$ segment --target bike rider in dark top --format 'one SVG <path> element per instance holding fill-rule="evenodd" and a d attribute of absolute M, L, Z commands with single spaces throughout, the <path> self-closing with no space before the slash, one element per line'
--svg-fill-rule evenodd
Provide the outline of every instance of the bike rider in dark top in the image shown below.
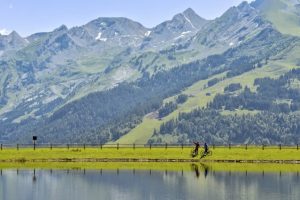
<path fill-rule="evenodd" d="M 205 141 L 204 146 L 204 153 L 207 154 L 209 150 L 207 143 Z"/>

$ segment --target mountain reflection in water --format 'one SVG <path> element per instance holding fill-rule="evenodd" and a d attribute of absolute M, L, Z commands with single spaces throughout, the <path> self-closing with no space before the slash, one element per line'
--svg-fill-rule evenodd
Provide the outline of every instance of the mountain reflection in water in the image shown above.
<path fill-rule="evenodd" d="M 201 164 L 191 164 L 190 171 L 181 170 L 177 171 L 165 170 L 139 170 L 135 169 L 127 170 L 64 170 L 1 170 L 0 177 L 0 200 L 17 200 L 21 199 L 28 200 L 59 200 L 106 199 L 128 199 L 132 200 L 139 199 L 207 199 L 213 200 L 238 199 L 264 199 L 281 200 L 283 199 L 300 200 L 300 183 L 299 172 L 293 173 L 280 172 L 276 173 L 260 172 L 243 172 L 225 171 L 227 172 L 214 171 L 209 165 Z"/>

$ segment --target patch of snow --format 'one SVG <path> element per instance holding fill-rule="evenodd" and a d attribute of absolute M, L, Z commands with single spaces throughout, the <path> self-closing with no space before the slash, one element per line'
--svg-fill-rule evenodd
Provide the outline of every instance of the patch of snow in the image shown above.
<path fill-rule="evenodd" d="M 116 82 L 120 82 L 125 80 L 127 78 L 132 74 L 131 70 L 124 67 L 123 67 L 119 69 L 118 69 L 113 76 L 113 78 Z"/>
<path fill-rule="evenodd" d="M 131 37 L 140 38 L 140 35 L 132 35 L 126 34 L 128 35 L 122 35 L 119 37 Z"/>
<path fill-rule="evenodd" d="M 26 79 L 28 76 L 27 72 L 26 74 L 25 72 L 21 77 L 21 79 Z"/>
<path fill-rule="evenodd" d="M 184 18 L 189 22 L 192 27 L 192 28 L 196 29 L 196 28 L 190 20 L 191 19 L 188 19 L 183 13 Z"/>
<path fill-rule="evenodd" d="M 54 95 L 52 96 L 51 96 L 47 98 L 42 101 L 43 104 L 47 104 L 59 98 L 58 96 Z"/>
<path fill-rule="evenodd" d="M 32 108 L 38 105 L 38 102 L 35 102 L 28 107 L 31 108 Z"/>
<path fill-rule="evenodd" d="M 182 32 L 181 35 L 185 35 L 191 33 L 191 31 L 185 31 L 187 32 Z"/>
<path fill-rule="evenodd" d="M 29 102 L 33 100 L 33 98 L 29 98 L 25 101 L 28 102 Z"/>
<path fill-rule="evenodd" d="M 4 28 L 2 29 L 0 29 L 0 35 L 8 35 L 12 32 Z"/>
<path fill-rule="evenodd" d="M 106 42 L 107 40 L 107 38 L 101 38 L 102 34 L 100 31 L 95 39 L 96 40 L 98 40 Z"/>
<path fill-rule="evenodd" d="M 102 33 L 100 31 L 95 39 L 96 40 L 102 39 L 101 38 Z"/>
<path fill-rule="evenodd" d="M 185 31 L 187 32 L 182 32 L 181 35 L 177 36 L 179 37 L 174 38 L 174 40 L 177 40 L 184 37 L 188 34 L 192 32 L 190 31 Z"/>
<path fill-rule="evenodd" d="M 149 37 L 152 31 L 147 31 L 145 34 L 146 37 Z"/>
<path fill-rule="evenodd" d="M 100 24 L 101 26 L 105 26 L 108 25 L 104 22 L 101 22 Z"/>
<path fill-rule="evenodd" d="M 228 45 L 230 46 L 234 46 L 234 43 L 232 42 Z"/>
<path fill-rule="evenodd" d="M 184 37 L 184 35 L 180 35 L 180 36 L 174 38 L 174 40 L 177 40 Z"/>

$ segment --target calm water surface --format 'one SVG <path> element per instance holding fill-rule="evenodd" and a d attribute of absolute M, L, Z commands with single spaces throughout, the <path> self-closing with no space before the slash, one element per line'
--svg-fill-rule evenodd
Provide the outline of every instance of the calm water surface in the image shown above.
<path fill-rule="evenodd" d="M 300 179 L 298 173 L 273 173 L 221 172 L 214 172 L 197 165 L 191 165 L 191 171 L 170 171 L 164 170 L 160 171 L 148 170 L 144 171 L 136 170 L 67 170 L 60 171 L 56 170 L 2 170 L 0 177 L 0 200 L 93 200 L 100 199 L 107 200 L 112 199 L 125 200 L 148 199 L 183 199 L 192 200 L 196 199 L 219 200 L 229 200 L 233 199 L 250 200 L 300 200 Z"/>

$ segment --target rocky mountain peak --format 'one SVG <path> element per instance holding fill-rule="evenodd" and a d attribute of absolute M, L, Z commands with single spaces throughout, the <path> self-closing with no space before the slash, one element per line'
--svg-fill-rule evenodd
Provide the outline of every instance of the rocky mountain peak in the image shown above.
<path fill-rule="evenodd" d="M 84 26 L 88 31 L 94 33 L 91 35 L 98 34 L 100 30 L 101 31 L 111 31 L 113 34 L 118 35 L 134 35 L 143 33 L 147 30 L 144 26 L 139 23 L 134 21 L 127 18 L 119 17 L 110 18 L 104 17 L 105 18 L 102 17 L 92 21 L 85 25 Z"/>
<path fill-rule="evenodd" d="M 13 42 L 11 43 L 16 42 L 20 42 L 25 40 L 15 31 L 12 31 L 8 36 L 7 34 L 7 38 L 9 38 L 10 42 Z"/>
<path fill-rule="evenodd" d="M 61 26 L 55 29 L 54 32 L 61 32 L 68 31 L 68 29 L 66 25 L 61 25 Z"/>
<path fill-rule="evenodd" d="M 205 24 L 209 21 L 199 16 L 193 9 L 189 8 L 187 9 L 182 13 L 187 19 L 191 21 L 194 26 L 198 29 L 199 29 Z"/>
<path fill-rule="evenodd" d="M 195 11 L 191 8 L 187 8 L 183 13 L 183 14 L 188 15 L 197 15 Z"/>
<path fill-rule="evenodd" d="M 28 43 L 28 41 L 21 37 L 16 31 L 12 31 L 10 34 L 6 35 L 0 36 L 0 46 L 1 50 L 5 50 L 3 51 L 10 50 L 17 50 L 27 45 Z"/>

